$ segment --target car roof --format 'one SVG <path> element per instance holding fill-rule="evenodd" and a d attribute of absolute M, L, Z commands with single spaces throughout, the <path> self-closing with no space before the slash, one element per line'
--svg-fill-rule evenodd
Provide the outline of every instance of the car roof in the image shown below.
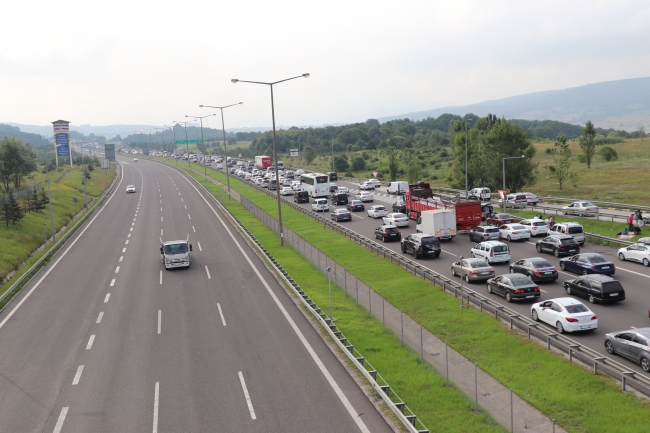
<path fill-rule="evenodd" d="M 398 228 L 398 227 L 394 225 L 389 224 L 387 225 L 382 225 L 378 228 Z"/>
<path fill-rule="evenodd" d="M 340 209 L 336 209 L 335 212 L 342 213 L 349 213 L 349 211 L 347 209 L 343 208 L 338 208 Z"/>
<path fill-rule="evenodd" d="M 498 230 L 498 226 L 490 225 L 487 225 L 483 226 L 479 226 L 485 229 L 486 228 L 497 228 Z"/>
<path fill-rule="evenodd" d="M 475 258 L 470 257 L 461 259 L 466 261 L 469 263 L 475 263 L 479 262 L 484 263 L 487 265 L 490 265 L 482 258 Z"/>
<path fill-rule="evenodd" d="M 511 279 L 530 279 L 528 276 L 520 273 L 509 273 L 500 275 L 502 277 L 508 278 Z"/>
<path fill-rule="evenodd" d="M 584 305 L 583 303 L 573 298 L 567 297 L 564 297 L 560 298 L 549 299 L 546 301 L 551 301 L 560 304 L 564 306 L 571 305 L 576 305 L 580 304 Z"/>
<path fill-rule="evenodd" d="M 480 244 L 486 244 L 491 246 L 506 245 L 505 243 L 498 241 L 482 241 L 484 242 L 480 242 Z"/>
<path fill-rule="evenodd" d="M 546 258 L 538 257 L 534 257 L 530 258 L 526 258 L 522 260 L 527 260 L 533 262 L 549 262 Z"/>
<path fill-rule="evenodd" d="M 582 228 L 582 225 L 576 222 L 561 222 L 556 224 L 557 225 L 575 226 L 581 226 Z"/>
<path fill-rule="evenodd" d="M 588 258 L 599 257 L 600 257 L 607 260 L 605 257 L 598 253 L 582 253 L 578 255 L 583 256 Z"/>
<path fill-rule="evenodd" d="M 586 278 L 594 281 L 605 282 L 617 281 L 616 279 L 606 275 L 596 274 L 589 274 L 584 276 L 581 278 Z"/>
<path fill-rule="evenodd" d="M 650 338 L 650 328 L 636 328 L 638 329 L 634 329 L 627 331 L 623 331 L 626 332 L 636 332 L 646 337 Z"/>
<path fill-rule="evenodd" d="M 429 238 L 429 237 L 433 238 L 437 240 L 433 235 L 425 233 L 414 233 L 416 234 L 411 234 L 411 237 L 418 238 Z"/>

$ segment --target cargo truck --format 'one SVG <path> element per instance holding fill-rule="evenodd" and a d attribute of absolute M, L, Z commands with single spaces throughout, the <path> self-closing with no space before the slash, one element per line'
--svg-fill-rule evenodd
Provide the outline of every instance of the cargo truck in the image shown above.
<path fill-rule="evenodd" d="M 268 168 L 272 166 L 272 158 L 269 156 L 255 156 L 255 167 L 259 169 L 263 169 L 265 170 Z"/>
<path fill-rule="evenodd" d="M 456 211 L 452 209 L 437 209 L 433 210 L 422 211 L 417 219 L 416 233 L 425 233 L 434 236 L 439 240 L 444 239 L 453 239 L 456 235 Z"/>
<path fill-rule="evenodd" d="M 181 240 L 163 242 L 163 241 L 160 237 L 160 249 L 162 261 L 166 269 L 178 267 L 190 267 L 190 254 L 192 250 L 192 244 L 189 243 L 189 234 L 185 241 Z"/>

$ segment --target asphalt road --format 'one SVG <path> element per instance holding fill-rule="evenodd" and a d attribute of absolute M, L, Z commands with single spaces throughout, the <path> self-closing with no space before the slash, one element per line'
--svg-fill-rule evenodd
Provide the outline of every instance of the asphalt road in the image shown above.
<path fill-rule="evenodd" d="M 648 311 L 650 307 L 650 269 L 633 262 L 620 262 L 617 258 L 617 249 L 587 242 L 581 250 L 585 252 L 598 252 L 616 264 L 616 278 L 620 281 L 626 292 L 626 300 L 618 303 L 610 304 L 589 304 L 587 299 L 577 298 L 598 315 L 599 327 L 596 331 L 568 334 L 570 338 L 607 356 L 603 345 L 605 333 L 650 326 Z M 474 245 L 465 234 L 450 241 L 442 241 L 443 252 L 439 258 L 428 258 L 415 260 L 412 255 L 407 256 L 426 267 L 441 274 L 451 277 L 451 265 L 461 256 L 470 257 L 470 249 Z M 536 238 L 531 238 L 530 242 L 514 241 L 509 243 L 511 252 L 511 263 L 524 258 L 543 256 L 559 269 L 559 260 L 551 254 L 538 254 L 535 249 Z M 353 221 L 339 223 L 368 238 L 374 239 L 374 229 L 383 224 L 381 219 L 372 220 L 365 212 L 353 212 Z M 541 300 L 568 296 L 561 285 L 563 281 L 577 278 L 576 274 L 560 271 L 560 277 L 556 283 L 541 283 L 542 294 Z M 374 195 L 374 203 L 365 203 L 366 209 L 374 204 L 383 204 L 391 211 L 390 205 L 397 200 L 401 201 L 401 197 L 387 194 L 385 187 L 370 192 Z M 507 304 L 505 299 L 495 294 L 488 294 L 484 283 L 473 283 L 468 286 L 503 304 Z M 530 317 L 530 302 L 513 302 L 507 306 L 523 315 Z M 628 366 L 632 370 L 644 373 L 639 366 L 617 355 L 613 355 L 614 359 Z M 350 196 L 352 199 L 359 186 L 348 182 L 336 181 L 337 186 L 347 186 L 351 191 Z M 400 229 L 403 238 L 415 232 L 415 221 L 410 221 L 410 227 Z M 508 265 L 499 264 L 494 265 L 497 275 L 509 273 Z M 385 246 L 401 254 L 400 243 L 385 243 Z M 301 204 L 301 206 L 311 211 L 311 204 Z M 334 206 L 330 204 L 330 211 L 346 206 Z M 556 330 L 548 326 L 549 333 Z M 330 218 L 328 212 L 323 217 Z"/>
<path fill-rule="evenodd" d="M 0 315 L 0 432 L 218 432 L 392 431 L 298 308 L 222 214 L 180 174 L 170 168 L 152 162 L 122 157 L 124 174 L 109 201 L 67 248 L 63 248 Z M 159 240 L 185 239 L 189 235 L 194 248 L 191 268 L 165 271 L 160 261 Z M 137 194 L 125 194 L 127 184 L 136 185 Z"/>

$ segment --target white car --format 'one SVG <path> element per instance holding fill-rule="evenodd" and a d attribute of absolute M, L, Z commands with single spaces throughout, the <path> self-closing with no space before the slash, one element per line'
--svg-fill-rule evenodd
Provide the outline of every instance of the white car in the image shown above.
<path fill-rule="evenodd" d="M 532 237 L 537 236 L 547 236 L 549 232 L 549 228 L 547 223 L 544 220 L 537 218 L 522 220 L 519 223 L 527 229 Z"/>
<path fill-rule="evenodd" d="M 135 193 L 136 191 L 136 189 L 134 185 L 128 185 L 126 188 L 126 193 Z"/>
<path fill-rule="evenodd" d="M 558 333 L 571 332 L 597 329 L 598 325 L 597 315 L 581 302 L 569 297 L 557 298 L 533 304 L 531 307 L 531 314 L 534 321 L 542 321 L 556 328 Z"/>
<path fill-rule="evenodd" d="M 329 207 L 327 199 L 321 199 L 323 198 L 319 199 L 315 199 L 313 203 L 312 204 L 312 210 L 316 212 L 318 212 L 323 211 L 321 212 L 329 211 Z"/>
<path fill-rule="evenodd" d="M 219 163 L 216 165 L 217 170 L 218 169 L 223 169 L 223 164 Z"/>
<path fill-rule="evenodd" d="M 474 246 L 471 250 L 471 257 L 482 258 L 489 264 L 500 262 L 503 263 L 509 263 L 511 258 L 508 245 L 498 241 L 484 241 Z"/>
<path fill-rule="evenodd" d="M 294 191 L 299 191 L 301 188 L 301 182 L 299 181 L 293 181 L 292 183 L 291 181 L 291 186 Z"/>
<path fill-rule="evenodd" d="M 566 215 L 571 215 L 571 214 L 580 216 L 593 215 L 597 214 L 599 212 L 599 208 L 591 202 L 587 201 L 580 201 L 571 203 L 567 206 L 562 207 L 562 211 Z"/>
<path fill-rule="evenodd" d="M 646 267 L 650 266 L 650 245 L 643 244 L 637 243 L 638 244 L 631 245 L 627 247 L 622 248 L 618 250 L 618 256 L 619 260 L 623 261 L 627 260 L 631 261 L 635 261 L 641 263 Z"/>
<path fill-rule="evenodd" d="M 362 190 L 374 190 L 375 188 L 374 184 L 371 182 L 367 181 L 360 184 L 359 189 Z"/>
<path fill-rule="evenodd" d="M 138 158 L 133 158 L 133 162 L 138 162 Z"/>
<path fill-rule="evenodd" d="M 303 169 L 299 169 L 295 170 L 295 175 L 301 175 L 305 173 Z"/>
<path fill-rule="evenodd" d="M 377 188 L 381 187 L 381 182 L 377 179 L 370 179 L 366 182 L 370 182 L 375 186 L 373 187 Z"/>
<path fill-rule="evenodd" d="M 373 219 L 385 217 L 388 213 L 384 205 L 375 205 L 375 206 L 371 206 L 367 211 L 368 216 L 373 218 Z"/>
<path fill-rule="evenodd" d="M 287 195 L 293 195 L 294 192 L 292 188 L 286 186 L 281 188 L 280 194 L 284 196 Z"/>
<path fill-rule="evenodd" d="M 349 196 L 349 189 L 346 187 L 338 187 L 337 191 L 337 194 L 347 194 L 345 195 Z"/>
<path fill-rule="evenodd" d="M 363 202 L 373 202 L 374 198 L 372 194 L 365 192 L 359 192 L 355 195 L 355 199 L 359 200 Z"/>
<path fill-rule="evenodd" d="M 254 183 L 256 184 L 254 185 L 261 186 L 264 180 L 263 178 L 259 177 L 257 177 Z"/>
<path fill-rule="evenodd" d="M 518 240 L 529 240 L 531 235 L 527 228 L 521 224 L 515 223 L 506 224 L 499 227 L 500 238 L 509 240 L 507 241 Z"/>
<path fill-rule="evenodd" d="M 393 225 L 399 227 L 409 227 L 409 221 L 408 217 L 404 214 L 400 213 L 391 213 L 382 218 L 384 225 Z"/>

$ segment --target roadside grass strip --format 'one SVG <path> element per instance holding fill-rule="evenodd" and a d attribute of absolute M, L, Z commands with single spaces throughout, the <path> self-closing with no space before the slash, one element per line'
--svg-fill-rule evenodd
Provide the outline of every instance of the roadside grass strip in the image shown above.
<path fill-rule="evenodd" d="M 449 345 L 536 408 L 570 432 L 647 432 L 650 418 L 650 403 L 629 393 L 622 393 L 613 378 L 602 375 L 597 376 L 564 358 L 547 351 L 545 347 L 513 331 L 491 316 L 471 308 L 459 309 L 457 299 L 398 266 L 382 258 L 287 206 L 283 206 L 283 223 L 346 268 L 391 303 L 442 340 L 448 341 Z M 271 215 L 277 212 L 276 200 L 233 178 L 230 186 Z M 401 390 L 399 378 L 394 385 L 402 397 L 431 429 L 433 425 L 417 403 L 420 397 L 410 397 L 407 390 Z M 370 332 L 362 327 L 344 330 L 365 356 L 372 356 L 372 350 L 366 353 L 362 348 L 365 343 L 355 340 Z M 241 209 L 241 222 L 249 222 L 248 210 L 242 209 L 235 200 L 225 200 L 230 209 Z M 213 191 L 220 190 L 219 197 L 224 197 L 223 189 L 205 181 L 203 175 L 188 171 L 194 177 Z M 225 184 L 225 175 L 211 171 L 208 175 Z M 371 363 L 381 368 L 382 360 L 371 359 Z M 261 224 L 256 224 L 255 235 L 262 231 Z M 399 364 L 391 367 L 400 370 L 407 364 Z M 279 237 L 274 234 L 275 244 Z"/>

